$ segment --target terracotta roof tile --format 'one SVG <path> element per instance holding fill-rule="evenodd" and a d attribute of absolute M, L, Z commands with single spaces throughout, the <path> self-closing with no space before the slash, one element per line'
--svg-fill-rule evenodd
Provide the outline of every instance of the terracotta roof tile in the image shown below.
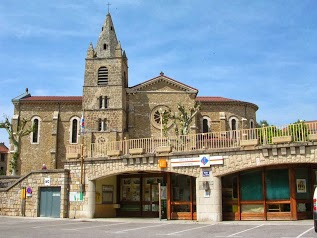
<path fill-rule="evenodd" d="M 5 146 L 1 144 L 0 145 L 0 153 L 8 153 L 9 151 L 9 149 Z"/>
<path fill-rule="evenodd" d="M 214 96 L 216 97 L 206 96 L 200 96 L 202 97 L 198 97 L 197 96 L 196 101 L 205 102 L 227 102 L 231 101 L 232 102 L 236 101 L 237 102 L 241 102 L 241 101 L 230 99 L 222 97 Z"/>
<path fill-rule="evenodd" d="M 231 99 L 222 97 L 214 96 L 215 97 L 209 96 L 201 96 L 203 97 L 198 97 L 197 96 L 196 101 L 203 102 L 207 102 L 205 103 L 211 102 L 234 103 L 238 103 L 247 104 L 252 106 L 256 109 L 254 110 L 258 110 L 258 106 L 255 104 L 243 101 Z"/>

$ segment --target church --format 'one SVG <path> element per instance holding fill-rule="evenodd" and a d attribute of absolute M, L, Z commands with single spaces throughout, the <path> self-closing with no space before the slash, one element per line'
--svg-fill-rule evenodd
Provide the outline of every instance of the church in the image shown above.
<path fill-rule="evenodd" d="M 23 203 L 21 210 L 0 204 L 0 210 L 7 215 L 88 218 L 123 217 L 159 217 L 169 219 L 181 219 L 205 221 L 242 220 L 243 208 L 247 208 L 246 219 L 268 219 L 269 207 L 282 209 L 283 214 L 278 219 L 293 219 L 292 206 L 279 206 L 275 203 L 267 204 L 262 195 L 258 200 L 260 210 L 254 199 L 253 189 L 248 193 L 243 192 L 243 186 L 247 187 L 249 182 L 262 193 L 262 184 L 267 174 L 273 178 L 276 174 L 269 174 L 270 170 L 261 169 L 241 176 L 238 171 L 269 165 L 273 166 L 274 160 L 264 159 L 275 155 L 270 148 L 256 148 L 264 141 L 256 127 L 256 113 L 259 107 L 252 103 L 228 98 L 211 96 L 199 96 L 199 90 L 183 83 L 181 79 L 173 79 L 161 72 L 156 76 L 133 86 L 129 86 L 128 58 L 117 37 L 110 12 L 108 13 L 95 46 L 90 44 L 87 51 L 82 96 L 32 96 L 28 89 L 22 94 L 13 99 L 14 109 L 12 124 L 16 131 L 21 119 L 26 119 L 29 126 L 34 126 L 31 134 L 22 138 L 19 158 L 16 170 L 21 178 L 8 189 L 0 191 L 0 199 L 7 200 L 13 199 L 15 204 Z M 288 174 L 298 175 L 286 165 L 279 172 L 286 187 L 293 186 L 294 181 L 289 185 Z M 315 171 L 312 167 L 305 165 L 301 171 L 303 176 Z M 301 153 L 301 149 L 284 150 L 280 153 Z M 242 194 L 250 197 L 250 204 L 242 203 Z M 302 187 L 298 190 L 309 192 L 303 179 Z M 23 193 L 21 202 L 14 194 Z M 272 186 L 273 191 L 281 188 Z M 293 202 L 289 199 L 282 204 Z M 45 164 L 45 170 L 40 169 Z M 258 179 L 254 182 L 254 175 Z"/>

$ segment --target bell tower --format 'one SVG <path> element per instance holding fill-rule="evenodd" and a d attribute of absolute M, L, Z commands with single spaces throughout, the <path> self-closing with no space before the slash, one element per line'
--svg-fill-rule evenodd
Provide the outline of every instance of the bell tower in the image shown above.
<path fill-rule="evenodd" d="M 128 86 L 128 60 L 124 51 L 122 50 L 121 45 L 117 38 L 110 13 L 108 12 L 95 48 L 93 46 L 91 42 L 88 48 L 86 59 L 83 92 L 83 112 L 85 120 L 85 133 L 90 135 L 91 142 L 105 142 L 123 139 L 127 123 L 127 100 L 126 89 Z"/>

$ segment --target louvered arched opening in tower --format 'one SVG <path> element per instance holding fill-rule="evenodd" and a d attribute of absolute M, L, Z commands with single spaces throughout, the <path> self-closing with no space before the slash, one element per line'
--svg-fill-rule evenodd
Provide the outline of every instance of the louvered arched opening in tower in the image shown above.
<path fill-rule="evenodd" d="M 100 67 L 98 71 L 98 85 L 107 85 L 108 83 L 108 71 L 107 67 Z"/>

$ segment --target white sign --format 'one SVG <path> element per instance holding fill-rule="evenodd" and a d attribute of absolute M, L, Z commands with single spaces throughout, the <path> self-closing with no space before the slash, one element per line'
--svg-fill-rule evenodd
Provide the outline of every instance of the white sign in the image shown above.
<path fill-rule="evenodd" d="M 211 156 L 209 157 L 210 163 L 210 165 L 222 165 L 224 164 L 224 160 L 223 156 Z"/>
<path fill-rule="evenodd" d="M 171 166 L 174 167 L 180 167 L 195 166 L 199 166 L 200 164 L 200 158 L 198 157 L 194 157 L 196 158 L 181 158 L 171 159 Z"/>
<path fill-rule="evenodd" d="M 209 167 L 212 165 L 223 165 L 224 163 L 224 156 L 217 156 L 201 155 L 200 157 L 188 158 L 181 158 L 171 159 L 171 166 L 174 167 L 183 167 L 192 166 Z"/>
<path fill-rule="evenodd" d="M 44 178 L 44 185 L 46 186 L 50 186 L 51 182 L 50 184 L 50 178 Z"/>
<path fill-rule="evenodd" d="M 70 192 L 69 195 L 69 201 L 73 202 L 76 201 L 82 201 L 80 194 L 80 192 Z"/>

